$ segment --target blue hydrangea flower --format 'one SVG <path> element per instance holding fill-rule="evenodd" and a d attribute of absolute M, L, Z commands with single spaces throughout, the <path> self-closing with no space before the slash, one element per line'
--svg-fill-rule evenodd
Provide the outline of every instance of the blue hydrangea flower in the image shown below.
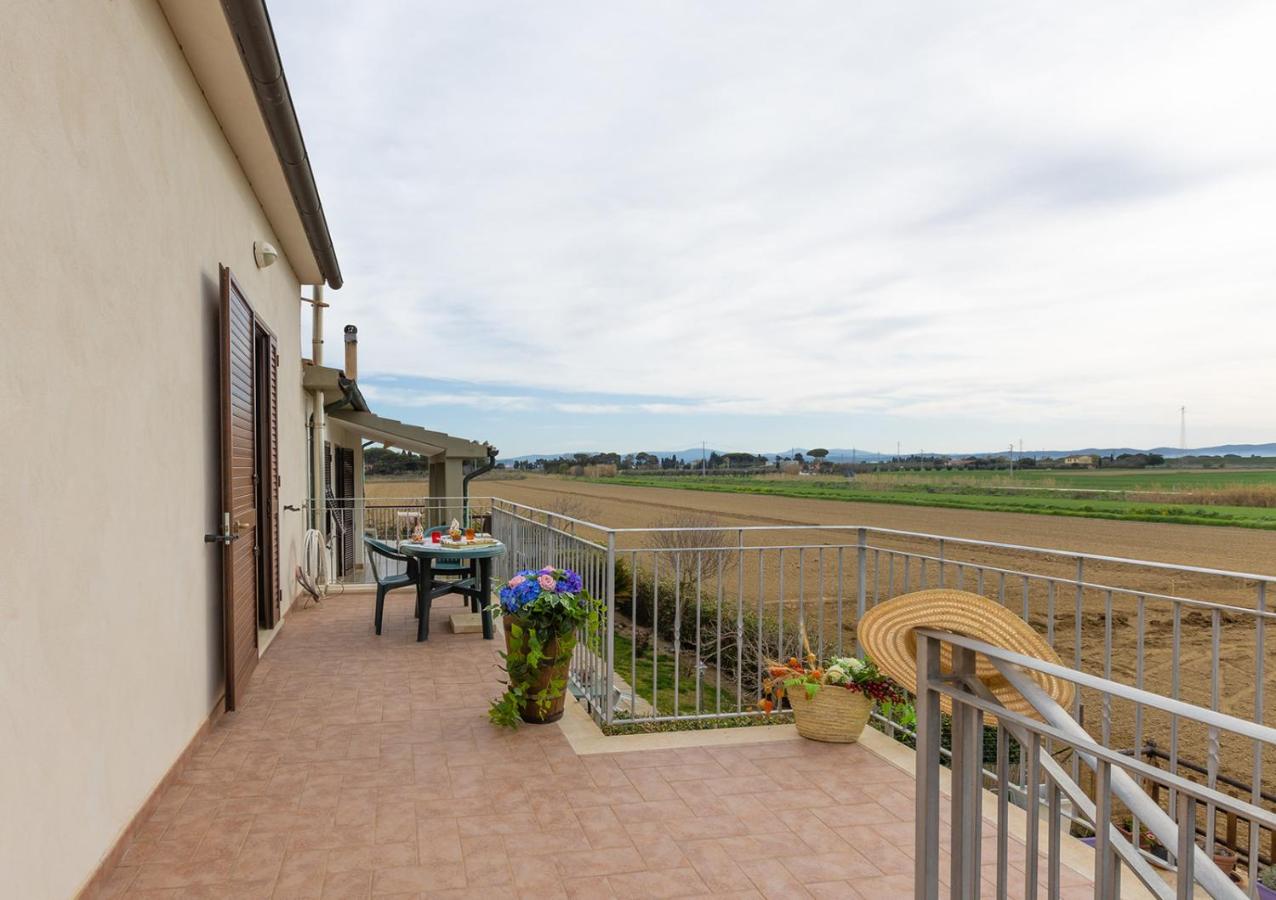
<path fill-rule="evenodd" d="M 583 587 L 583 578 L 577 573 L 570 570 L 548 568 L 537 570 L 526 569 L 519 571 L 499 592 L 499 601 L 502 608 L 509 613 L 517 613 L 547 593 L 562 594 L 575 594 L 581 592 Z M 539 578 L 548 574 L 554 581 L 553 591 L 549 591 L 541 586 Z"/>

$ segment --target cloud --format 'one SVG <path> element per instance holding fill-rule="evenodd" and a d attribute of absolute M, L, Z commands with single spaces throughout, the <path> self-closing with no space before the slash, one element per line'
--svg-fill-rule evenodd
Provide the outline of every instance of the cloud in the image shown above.
<path fill-rule="evenodd" d="M 532 398 L 526 396 L 476 392 L 472 391 L 462 392 L 446 388 L 439 390 L 436 385 L 418 389 L 386 387 L 382 383 L 401 381 L 405 379 L 382 375 L 367 379 L 361 379 L 361 390 L 369 401 L 393 407 L 422 408 L 441 406 L 461 406 L 487 410 L 519 410 L 532 404 Z"/>
<path fill-rule="evenodd" d="M 634 431 L 706 417 L 823 416 L 841 445 L 874 428 L 881 443 L 899 422 L 933 422 L 927 442 L 967 448 L 1012 426 L 1056 444 L 1147 426 L 1172 441 L 1180 402 L 1198 411 L 1198 428 L 1257 438 L 1276 429 L 1276 367 L 1265 364 L 1276 261 L 1268 246 L 1276 189 L 1275 60 L 1264 43 L 1276 27 L 1276 5 L 990 3 L 976 6 L 725 3 L 602 5 L 562 0 L 520 8 L 492 2 L 350 4 L 272 0 L 272 15 L 348 286 L 331 296 L 330 328 L 358 323 L 364 373 L 450 381 L 454 388 L 436 395 L 382 395 L 407 408 L 502 410 L 511 429 L 531 406 L 583 417 L 631 416 Z M 1255 360 L 1239 376 L 1224 360 Z"/>

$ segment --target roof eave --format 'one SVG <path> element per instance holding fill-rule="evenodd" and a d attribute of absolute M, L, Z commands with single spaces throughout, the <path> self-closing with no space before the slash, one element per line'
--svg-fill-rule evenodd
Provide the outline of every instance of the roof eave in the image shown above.
<path fill-rule="evenodd" d="M 283 69 L 270 20 L 263 0 L 158 0 L 196 80 L 274 230 L 281 249 L 302 283 L 326 283 L 334 289 L 342 287 L 341 273 Z"/>

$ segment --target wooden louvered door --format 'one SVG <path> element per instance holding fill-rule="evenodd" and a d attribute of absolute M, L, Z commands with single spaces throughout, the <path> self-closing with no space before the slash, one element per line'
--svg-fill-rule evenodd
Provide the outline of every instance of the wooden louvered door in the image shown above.
<path fill-rule="evenodd" d="M 342 574 L 352 573 L 354 566 L 354 452 L 349 448 L 337 448 L 339 495 L 342 499 L 342 530 L 340 548 L 340 567 Z"/>
<path fill-rule="evenodd" d="M 225 663 L 225 705 L 228 712 L 238 706 L 258 660 L 258 476 L 258 390 L 255 360 L 255 314 L 227 267 L 221 267 L 221 393 L 222 501 L 223 516 L 229 525 L 229 538 L 223 542 L 223 640 Z"/>

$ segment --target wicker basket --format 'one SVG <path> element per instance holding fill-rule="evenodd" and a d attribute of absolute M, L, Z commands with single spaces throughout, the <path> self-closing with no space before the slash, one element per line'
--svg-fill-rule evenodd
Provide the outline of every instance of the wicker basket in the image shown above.
<path fill-rule="evenodd" d="M 794 716 L 797 731 L 802 737 L 823 742 L 852 743 L 857 741 L 865 726 L 873 709 L 873 702 L 861 693 L 837 686 L 823 685 L 813 698 L 809 698 L 804 688 L 799 685 L 786 691 Z"/>

